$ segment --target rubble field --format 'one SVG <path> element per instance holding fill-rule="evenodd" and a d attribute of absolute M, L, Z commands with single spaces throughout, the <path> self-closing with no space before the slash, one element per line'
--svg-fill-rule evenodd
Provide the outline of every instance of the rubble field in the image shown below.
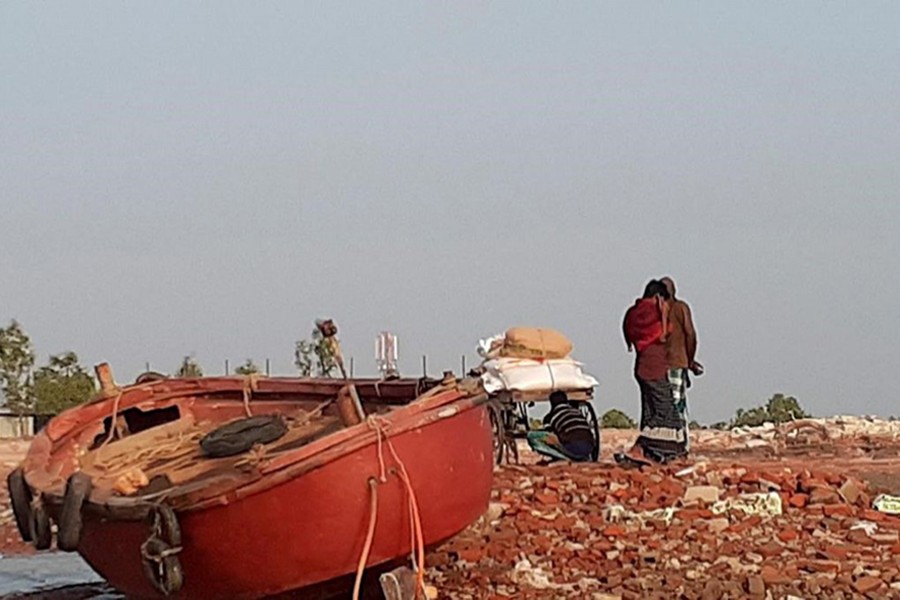
<path fill-rule="evenodd" d="M 713 600 L 727 598 L 900 598 L 900 517 L 874 509 L 873 503 L 880 493 L 900 493 L 900 423 L 848 417 L 721 432 L 707 430 L 693 431 L 691 460 L 677 465 L 626 470 L 616 466 L 609 456 L 632 441 L 637 432 L 603 431 L 605 460 L 595 464 L 505 465 L 496 469 L 494 497 L 489 512 L 473 526 L 429 555 L 429 581 L 446 598 L 591 598 L 598 599 L 679 598 Z"/>
<path fill-rule="evenodd" d="M 728 431 L 699 430 L 691 433 L 691 458 L 678 464 L 625 470 L 611 460 L 612 453 L 626 447 L 637 435 L 635 431 L 603 430 L 603 454 L 599 463 L 576 464 L 564 463 L 538 464 L 538 457 L 522 447 L 520 463 L 496 467 L 493 499 L 486 514 L 464 532 L 428 554 L 426 582 L 442 598 L 464 599 L 535 598 L 585 598 L 598 600 L 652 598 L 718 599 L 723 598 L 900 598 L 900 518 L 877 500 L 881 494 L 900 494 L 900 423 L 852 416 Z M 4 487 L 0 493 L 0 554 L 31 554 L 32 548 L 19 540 Z M 27 441 L 0 441 L 0 474 L 5 478 L 27 449 Z"/>

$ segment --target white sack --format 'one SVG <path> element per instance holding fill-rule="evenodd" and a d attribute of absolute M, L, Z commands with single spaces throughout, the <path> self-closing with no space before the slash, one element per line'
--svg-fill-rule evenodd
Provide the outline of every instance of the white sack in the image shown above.
<path fill-rule="evenodd" d="M 597 380 L 583 371 L 581 363 L 569 358 L 540 361 L 514 358 L 499 358 L 487 361 L 483 365 L 485 372 L 481 377 L 484 389 L 489 393 L 495 393 L 501 391 L 553 391 L 558 390 L 569 391 L 590 389 L 599 384 Z"/>

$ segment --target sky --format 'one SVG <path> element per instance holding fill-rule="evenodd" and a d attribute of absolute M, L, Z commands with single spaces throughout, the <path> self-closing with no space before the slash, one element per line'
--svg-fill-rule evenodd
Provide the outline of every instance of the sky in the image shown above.
<path fill-rule="evenodd" d="M 281 374 L 292 373 L 294 341 L 309 335 L 315 317 L 334 317 L 356 374 L 375 373 L 374 338 L 383 329 L 399 335 L 402 373 L 417 375 L 425 353 L 431 374 L 476 363 L 476 340 L 518 325 L 556 327 L 574 340 L 576 356 L 598 380 L 596 406 L 639 413 L 638 392 L 621 333 L 621 318 L 650 278 L 670 274 L 694 312 L 705 373 L 689 392 L 692 415 L 703 423 L 727 419 L 739 407 L 757 406 L 777 392 L 794 395 L 812 414 L 898 414 L 890 376 L 899 367 L 900 219 L 900 4 L 888 2 L 475 3 L 265 2 L 252 3 L 2 2 L 0 14 L 0 322 L 21 321 L 43 363 L 52 354 L 74 349 L 86 366 L 109 360 L 119 381 L 130 381 L 146 367 L 171 373 L 185 355 L 193 355 L 210 375 L 250 357 Z"/>

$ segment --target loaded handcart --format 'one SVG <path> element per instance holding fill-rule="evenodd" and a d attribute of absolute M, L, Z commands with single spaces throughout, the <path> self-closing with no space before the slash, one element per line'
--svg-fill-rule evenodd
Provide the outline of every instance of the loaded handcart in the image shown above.
<path fill-rule="evenodd" d="M 482 340 L 479 345 L 479 353 L 484 359 L 478 370 L 485 390 L 492 396 L 492 420 L 496 464 L 519 461 L 518 440 L 526 438 L 529 432 L 542 427 L 540 416 L 550 409 L 550 395 L 556 391 L 565 392 L 569 402 L 583 413 L 591 428 L 595 442 L 592 458 L 595 462 L 599 457 L 600 427 L 592 401 L 597 380 L 584 372 L 582 364 L 571 357 L 572 344 L 565 336 L 551 329 L 518 327 L 508 330 L 505 334 Z"/>

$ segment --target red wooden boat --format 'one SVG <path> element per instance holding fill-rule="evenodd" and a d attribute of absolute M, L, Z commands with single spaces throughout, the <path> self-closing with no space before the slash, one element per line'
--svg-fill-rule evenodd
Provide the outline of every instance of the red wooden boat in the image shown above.
<path fill-rule="evenodd" d="M 98 371 L 104 391 L 90 403 L 56 416 L 34 439 L 23 465 L 8 478 L 21 532 L 40 546 L 49 544 L 49 522 L 57 523 L 57 546 L 76 551 L 114 587 L 133 598 L 258 598 L 296 590 L 342 591 L 345 597 L 362 567 L 386 566 L 413 555 L 421 562 L 421 549 L 448 539 L 476 520 L 488 507 L 492 478 L 492 442 L 486 395 L 477 381 L 446 379 L 441 382 L 234 377 L 165 379 L 118 389 L 104 371 Z M 225 423 L 241 422 L 248 415 L 274 415 L 286 426 L 280 437 L 233 456 L 210 457 L 198 442 Z"/>

